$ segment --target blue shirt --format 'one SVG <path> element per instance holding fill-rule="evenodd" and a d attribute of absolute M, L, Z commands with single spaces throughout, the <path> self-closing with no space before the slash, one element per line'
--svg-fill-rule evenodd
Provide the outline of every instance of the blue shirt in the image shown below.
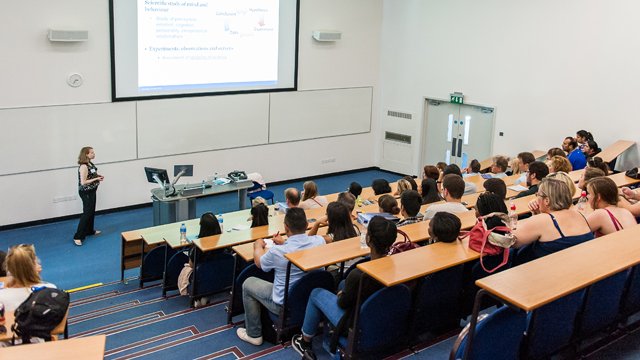
<path fill-rule="evenodd" d="M 298 234 L 287 238 L 286 242 L 282 245 L 273 245 L 260 259 L 261 269 L 266 272 L 271 270 L 275 270 L 274 283 L 272 293 L 272 298 L 275 303 L 282 305 L 284 300 L 284 290 L 286 278 L 286 269 L 289 262 L 284 255 L 293 252 L 314 247 L 325 244 L 324 238 L 317 235 L 313 236 L 309 236 L 305 234 Z M 291 266 L 289 287 L 302 277 L 304 272 L 295 266 Z"/>
<path fill-rule="evenodd" d="M 571 153 L 569 153 L 568 157 L 567 157 L 571 164 L 573 170 L 578 170 L 582 169 L 586 167 L 586 158 L 585 156 L 579 148 L 575 148 Z"/>

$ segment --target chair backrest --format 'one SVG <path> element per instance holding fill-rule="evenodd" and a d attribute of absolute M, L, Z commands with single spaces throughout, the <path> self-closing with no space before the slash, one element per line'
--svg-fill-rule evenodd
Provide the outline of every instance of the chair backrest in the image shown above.
<path fill-rule="evenodd" d="M 585 292 L 585 288 L 565 296 L 533 311 L 530 316 L 527 333 L 525 351 L 525 357 L 533 359 L 546 358 L 570 344 L 571 339 L 575 328 L 575 321 L 578 312 L 582 306 Z"/>
<path fill-rule="evenodd" d="M 161 279 L 165 270 L 165 250 L 167 251 L 167 255 L 169 258 L 174 255 L 176 251 L 170 247 L 164 246 L 158 246 L 154 248 L 146 254 L 143 259 L 143 271 L 141 275 L 143 279 L 147 280 L 156 279 Z"/>
<path fill-rule="evenodd" d="M 230 287 L 233 281 L 233 269 L 235 265 L 235 261 L 232 255 L 222 251 L 207 255 L 206 260 L 197 264 L 196 293 L 190 290 L 190 293 L 194 296 L 211 294 L 225 289 Z M 192 278 L 190 287 L 194 286 Z"/>
<path fill-rule="evenodd" d="M 333 292 L 335 285 L 335 281 L 333 276 L 327 270 L 314 270 L 306 273 L 290 287 L 285 308 L 286 312 L 284 318 L 285 322 L 281 324 L 282 328 L 287 328 L 301 325 L 303 321 L 309 296 L 312 290 L 316 288 L 322 288 Z"/>
<path fill-rule="evenodd" d="M 628 282 L 625 293 L 623 298 L 622 311 L 624 315 L 630 315 L 640 311 L 640 265 L 635 265 L 631 270 L 628 280 Z"/>
<path fill-rule="evenodd" d="M 581 338 L 603 329 L 617 321 L 623 294 L 629 276 L 630 270 L 625 270 L 606 278 L 590 286 L 586 293 L 583 310 L 579 319 L 579 323 L 578 333 Z"/>
<path fill-rule="evenodd" d="M 459 326 L 460 312 L 460 300 L 462 288 L 463 264 L 455 267 L 449 268 L 424 277 L 419 283 L 415 291 L 414 310 L 412 317 L 411 335 L 416 337 L 427 332 L 432 332 L 439 333 Z"/>
<path fill-rule="evenodd" d="M 166 267 L 165 286 L 169 288 L 177 286 L 178 280 L 179 275 L 184 266 L 184 264 L 189 262 L 189 259 L 187 255 L 181 251 L 175 252 L 174 250 L 174 254 L 170 256 L 169 260 Z"/>
<path fill-rule="evenodd" d="M 469 352 L 468 359 L 493 359 L 497 360 L 502 359 L 519 359 L 520 348 L 526 326 L 526 313 L 522 311 L 515 311 L 505 306 L 497 310 L 481 321 L 477 324 L 470 353 Z M 468 343 L 468 335 L 465 329 L 454 347 L 451 354 L 450 359 L 462 359 Z"/>
<path fill-rule="evenodd" d="M 402 284 L 391 287 L 386 287 L 377 291 L 372 295 L 362 304 L 358 317 L 358 323 L 356 329 L 357 333 L 353 334 L 355 337 L 355 353 L 370 353 L 384 350 L 406 342 L 406 335 L 408 330 L 409 318 L 411 306 L 411 292 L 408 287 Z"/>
<path fill-rule="evenodd" d="M 234 290 L 231 297 L 230 302 L 233 302 L 230 306 L 233 310 L 233 316 L 244 313 L 244 310 L 242 298 L 242 285 L 246 279 L 252 277 L 256 277 L 270 282 L 274 282 L 274 271 L 264 272 L 253 263 L 251 263 L 242 270 L 238 275 L 235 280 Z"/>

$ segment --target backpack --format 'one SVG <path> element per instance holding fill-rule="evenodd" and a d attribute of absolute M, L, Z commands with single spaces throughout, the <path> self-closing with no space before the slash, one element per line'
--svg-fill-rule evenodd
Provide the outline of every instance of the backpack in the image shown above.
<path fill-rule="evenodd" d="M 45 288 L 40 289 L 32 288 L 33 292 L 29 296 L 15 311 L 15 321 L 11 328 L 14 333 L 12 343 L 15 344 L 16 335 L 21 338 L 23 344 L 30 343 L 31 337 L 43 338 L 46 342 L 51 340 L 51 333 L 55 327 L 61 323 L 65 316 L 69 307 L 70 299 L 69 294 L 64 291 L 52 288 Z"/>

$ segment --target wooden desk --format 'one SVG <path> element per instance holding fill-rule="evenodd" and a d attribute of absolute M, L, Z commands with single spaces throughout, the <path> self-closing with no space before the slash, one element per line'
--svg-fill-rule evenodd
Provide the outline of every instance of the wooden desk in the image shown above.
<path fill-rule="evenodd" d="M 640 248 L 637 237 L 640 225 L 613 233 L 549 255 L 544 257 L 476 281 L 478 286 L 520 308 L 526 311 L 531 311 L 566 295 L 590 285 L 611 275 L 640 263 Z"/>
<path fill-rule="evenodd" d="M 489 169 L 493 162 L 493 158 L 489 158 L 480 162 L 481 168 L 480 170 L 481 172 L 485 170 Z M 547 151 L 538 150 L 534 150 L 531 152 L 536 160 L 546 155 Z"/>
<path fill-rule="evenodd" d="M 635 184 L 640 182 L 640 180 L 638 179 L 634 179 L 626 176 L 625 173 L 621 172 L 616 174 L 610 175 L 608 177 L 613 180 L 616 184 L 617 187 L 629 186 L 630 185 Z"/>
<path fill-rule="evenodd" d="M 104 359 L 106 335 L 95 335 L 97 336 L 84 337 L 67 340 L 49 342 L 9 347 L 4 348 L 0 350 L 0 359 L 37 359 L 60 360 L 76 359 L 80 358 L 89 360 L 92 359 Z"/>
<path fill-rule="evenodd" d="M 604 162 L 609 163 L 615 159 L 632 146 L 635 145 L 635 141 L 623 140 L 619 140 L 614 143 L 603 150 L 599 154 L 595 155 L 602 158 Z"/>
<path fill-rule="evenodd" d="M 357 266 L 360 270 L 378 281 L 385 286 L 389 287 L 415 279 L 455 266 L 480 258 L 478 253 L 468 248 L 468 238 L 461 242 L 459 241 L 452 243 L 437 243 L 426 246 L 379 259 L 359 264 Z"/>

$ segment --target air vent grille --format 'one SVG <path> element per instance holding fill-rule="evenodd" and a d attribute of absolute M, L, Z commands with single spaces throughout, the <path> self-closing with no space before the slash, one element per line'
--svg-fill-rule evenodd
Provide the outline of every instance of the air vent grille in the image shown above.
<path fill-rule="evenodd" d="M 385 131 L 385 140 L 389 140 L 403 143 L 407 144 L 411 144 L 411 136 L 409 135 L 401 134 L 387 131 L 386 133 Z"/>
<path fill-rule="evenodd" d="M 396 111 L 388 110 L 387 114 L 388 116 L 406 119 L 412 120 L 412 114 L 400 112 Z"/>

